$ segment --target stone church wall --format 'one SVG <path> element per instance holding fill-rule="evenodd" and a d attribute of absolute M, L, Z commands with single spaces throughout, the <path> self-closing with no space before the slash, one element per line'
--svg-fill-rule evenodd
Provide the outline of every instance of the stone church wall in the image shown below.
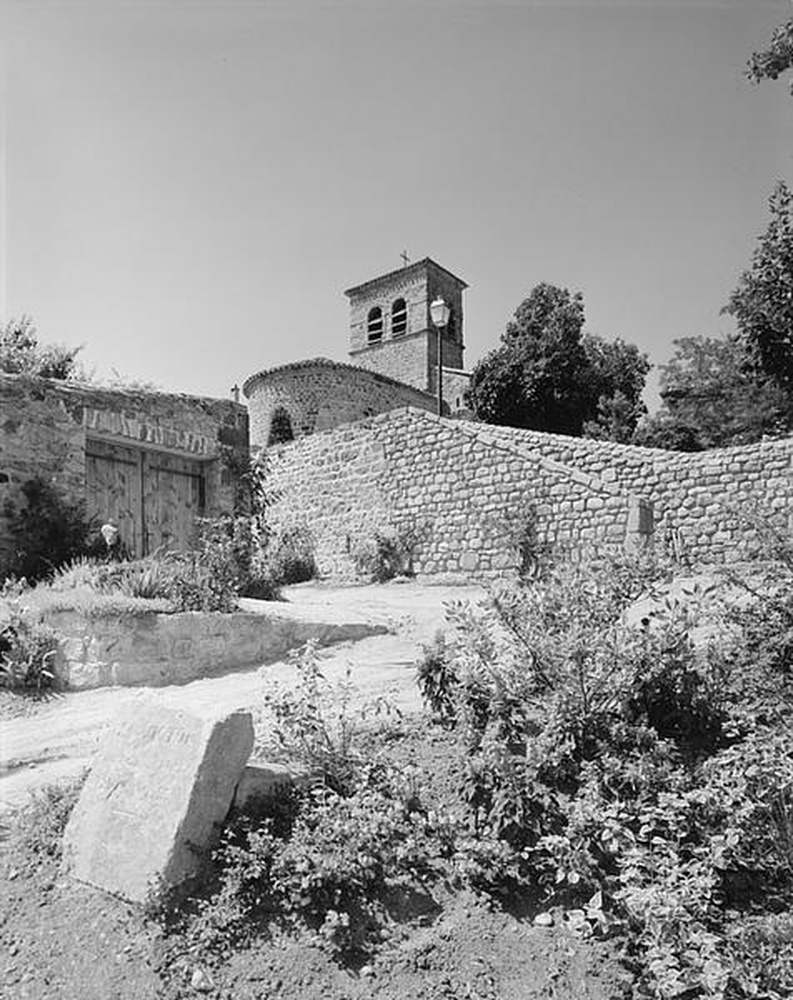
<path fill-rule="evenodd" d="M 425 393 L 382 375 L 350 365 L 323 359 L 290 364 L 254 375 L 245 382 L 243 391 L 249 400 L 251 443 L 254 448 L 264 447 L 268 443 L 273 416 L 280 409 L 288 414 L 294 436 L 299 437 L 408 405 L 433 410 L 436 401 Z"/>
<path fill-rule="evenodd" d="M 638 544 L 648 529 L 648 506 L 615 486 L 527 450 L 482 439 L 467 423 L 450 421 L 416 409 L 404 409 L 307 437 L 268 450 L 272 482 L 283 498 L 271 511 L 274 523 L 284 528 L 301 526 L 313 535 L 320 574 L 344 579 L 355 575 L 354 549 L 377 531 L 416 532 L 418 538 L 413 567 L 418 574 L 450 574 L 490 580 L 518 570 L 520 557 L 513 537 L 516 513 L 528 503 L 536 506 L 540 539 L 574 551 L 592 542 L 618 549 Z"/>
<path fill-rule="evenodd" d="M 231 401 L 131 390 L 114 390 L 22 376 L 0 375 L 0 569 L 10 553 L 11 540 L 8 531 L 8 505 L 17 506 L 23 501 L 22 484 L 39 475 L 53 482 L 71 500 L 86 499 L 86 441 L 97 440 L 201 461 L 205 471 L 207 515 L 231 509 L 233 486 L 230 474 L 218 459 L 223 448 L 246 455 L 248 447 L 247 415 L 244 407 Z"/>
<path fill-rule="evenodd" d="M 351 350 L 350 356 L 353 363 L 397 380 L 424 392 L 428 389 L 430 362 L 430 347 L 427 331 L 422 331 L 418 333 L 408 334 L 396 340 L 386 340 L 378 344 L 371 345 L 359 352 Z"/>

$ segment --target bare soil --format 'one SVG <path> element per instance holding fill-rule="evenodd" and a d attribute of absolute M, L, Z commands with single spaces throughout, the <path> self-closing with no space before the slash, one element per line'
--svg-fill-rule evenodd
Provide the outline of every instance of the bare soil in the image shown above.
<path fill-rule="evenodd" d="M 6 831 L 0 866 L 0 897 L 6 900 L 0 920 L 0 996 L 9 1000 L 183 1000 L 204 996 L 224 1000 L 354 1000 L 365 997 L 380 1000 L 526 1000 L 534 997 L 561 1000 L 606 1000 L 627 995 L 627 977 L 610 944 L 581 939 L 565 928 L 558 913 L 552 926 L 536 926 L 537 905 L 509 897 L 498 904 L 470 892 L 456 893 L 442 887 L 429 898 L 404 908 L 384 925 L 376 953 L 349 965 L 337 960 L 309 935 L 272 928 L 253 944 L 225 959 L 219 956 L 190 954 L 181 938 L 165 937 L 157 926 L 147 922 L 139 909 L 61 875 L 55 858 L 29 856 Z M 452 804 L 457 784 L 453 739 L 434 726 L 416 719 L 392 735 L 384 751 L 393 761 L 416 764 L 424 775 L 427 800 L 437 806 Z"/>

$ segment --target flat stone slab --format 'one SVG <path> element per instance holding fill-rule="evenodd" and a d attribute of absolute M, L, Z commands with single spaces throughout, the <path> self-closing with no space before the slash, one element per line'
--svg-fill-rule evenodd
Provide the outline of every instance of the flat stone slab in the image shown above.
<path fill-rule="evenodd" d="M 312 776 L 306 769 L 299 766 L 261 760 L 251 760 L 244 769 L 236 789 L 233 802 L 235 808 L 242 809 L 256 800 L 274 798 L 290 787 L 306 787 L 312 783 Z"/>
<path fill-rule="evenodd" d="M 236 712 L 208 717 L 156 704 L 146 699 L 138 699 L 125 706 L 108 727 L 97 749 L 92 767 L 64 834 L 64 863 L 68 872 L 78 879 L 135 902 L 144 902 L 151 888 L 159 884 L 172 887 L 196 872 L 200 863 L 200 854 L 212 845 L 229 810 L 236 787 L 252 750 L 254 735 L 251 713 Z"/>

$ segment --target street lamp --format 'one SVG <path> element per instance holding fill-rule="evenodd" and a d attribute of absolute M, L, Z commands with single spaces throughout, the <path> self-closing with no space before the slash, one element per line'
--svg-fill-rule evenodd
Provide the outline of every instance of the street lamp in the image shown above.
<path fill-rule="evenodd" d="M 437 331 L 437 377 L 438 415 L 442 417 L 443 407 L 442 382 L 442 334 L 448 323 L 450 314 L 450 306 L 439 296 L 430 304 L 430 312 L 433 323 Z"/>

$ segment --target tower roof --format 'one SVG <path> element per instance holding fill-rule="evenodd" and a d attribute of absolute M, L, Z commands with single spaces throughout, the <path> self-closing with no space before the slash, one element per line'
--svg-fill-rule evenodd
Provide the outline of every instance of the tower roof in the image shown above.
<path fill-rule="evenodd" d="M 429 257 L 420 260 L 373 278 L 359 285 L 345 290 L 344 294 L 349 298 L 367 291 L 374 286 L 395 277 L 413 273 L 431 267 L 440 270 L 453 279 L 463 289 L 468 287 L 467 283 Z"/>

